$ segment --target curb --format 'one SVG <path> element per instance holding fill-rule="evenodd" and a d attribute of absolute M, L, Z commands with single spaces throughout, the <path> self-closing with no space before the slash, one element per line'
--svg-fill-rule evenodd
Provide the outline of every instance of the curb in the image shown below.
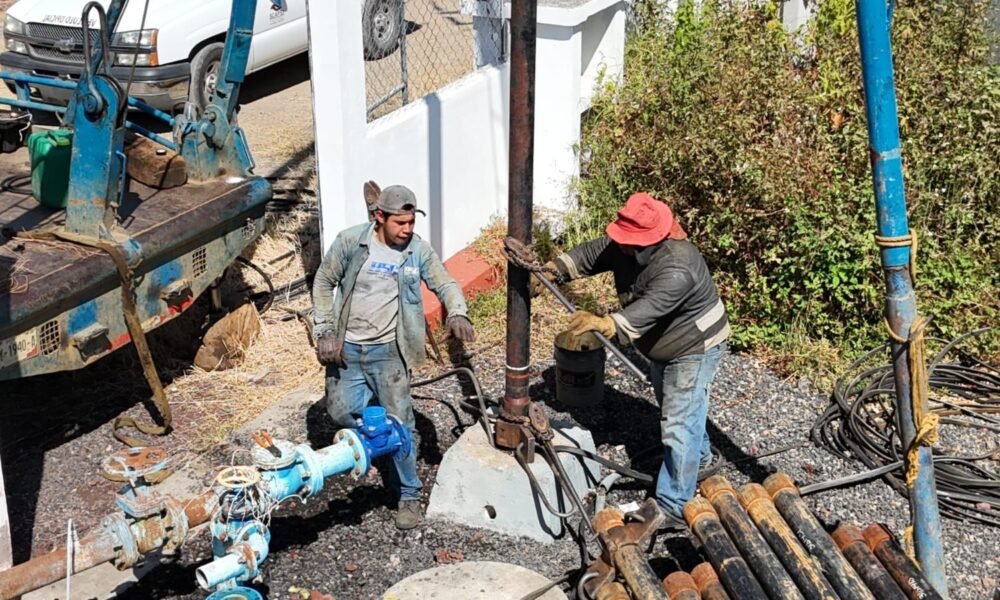
<path fill-rule="evenodd" d="M 472 247 L 466 247 L 445 261 L 444 265 L 449 274 L 454 278 L 460 287 L 467 301 L 478 294 L 495 288 L 500 283 L 496 272 L 476 253 Z M 438 329 L 442 324 L 445 317 L 444 308 L 436 296 L 422 283 L 422 297 L 425 318 L 431 331 Z"/>

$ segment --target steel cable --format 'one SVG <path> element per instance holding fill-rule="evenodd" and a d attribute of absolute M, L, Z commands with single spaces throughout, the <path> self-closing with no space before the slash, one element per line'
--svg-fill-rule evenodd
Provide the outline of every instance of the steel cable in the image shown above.
<path fill-rule="evenodd" d="M 903 462 L 904 451 L 898 434 L 895 410 L 895 387 L 892 364 L 866 367 L 873 357 L 888 347 L 884 344 L 855 360 L 834 386 L 831 404 L 815 422 L 809 435 L 814 442 L 844 460 L 860 460 L 873 474 L 886 469 L 882 475 L 891 486 L 905 497 L 908 493 Z M 931 412 L 943 417 L 941 422 L 951 426 L 995 432 L 1000 430 L 1000 420 L 989 416 L 1000 412 L 1000 369 L 972 356 L 958 347 L 964 341 L 989 329 L 978 329 L 950 341 L 933 338 L 927 339 L 943 345 L 928 366 Z M 936 484 L 941 514 L 959 520 L 969 520 L 1000 527 L 1000 475 L 995 466 L 1000 457 L 997 450 L 978 455 L 954 454 L 938 446 L 933 448 Z M 865 473 L 842 480 L 846 484 L 865 479 Z"/>

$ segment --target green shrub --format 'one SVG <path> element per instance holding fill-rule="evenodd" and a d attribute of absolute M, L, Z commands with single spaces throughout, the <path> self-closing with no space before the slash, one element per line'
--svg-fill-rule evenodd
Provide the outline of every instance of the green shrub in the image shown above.
<path fill-rule="evenodd" d="M 627 43 L 625 81 L 602 90 L 585 120 L 581 149 L 580 212 L 567 219 L 570 242 L 597 236 L 632 191 L 645 190 L 666 199 L 709 261 L 733 318 L 736 345 L 779 351 L 808 339 L 838 344 L 850 355 L 886 338 L 883 322 L 883 277 L 874 240 L 875 214 L 853 0 L 824 0 L 807 30 L 787 33 L 773 4 L 747 8 L 741 1 L 682 1 L 675 15 L 661 15 L 656 0 L 639 1 L 640 29 Z M 1000 220 L 1000 71 L 988 65 L 988 41 L 983 29 L 988 0 L 897 2 L 892 32 L 910 223 L 920 236 L 917 285 L 920 311 L 933 317 L 937 332 L 946 337 L 995 321 L 1000 307 L 997 234 Z"/>

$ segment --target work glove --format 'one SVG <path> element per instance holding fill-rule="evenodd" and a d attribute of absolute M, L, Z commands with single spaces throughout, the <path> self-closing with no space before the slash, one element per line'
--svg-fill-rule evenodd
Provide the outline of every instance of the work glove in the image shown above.
<path fill-rule="evenodd" d="M 547 270 L 533 273 L 530 279 L 530 297 L 534 298 L 541 294 L 545 287 L 538 277 L 543 277 L 551 282 L 558 283 L 558 270 L 554 261 L 549 261 L 544 265 Z"/>
<path fill-rule="evenodd" d="M 336 337 L 333 333 L 327 333 L 317 338 L 317 357 L 320 363 L 324 365 L 334 365 L 343 369 L 346 365 L 343 359 L 342 352 L 342 344 L 337 342 Z"/>
<path fill-rule="evenodd" d="M 575 335 L 571 332 L 567 330 L 562 332 L 557 335 L 554 342 L 556 346 L 565 350 L 573 351 L 577 352 L 594 350 L 602 347 L 601 343 L 591 330 L 581 335 Z"/>
<path fill-rule="evenodd" d="M 616 333 L 616 325 L 614 320 L 609 316 L 599 316 L 583 310 L 578 310 L 571 315 L 567 329 L 573 336 L 581 336 L 586 333 L 592 331 L 597 332 L 610 339 L 614 337 Z"/>
<path fill-rule="evenodd" d="M 466 316 L 460 315 L 455 315 L 447 317 L 446 324 L 446 339 L 454 338 L 462 342 L 474 342 L 476 335 L 475 330 L 471 321 Z"/>

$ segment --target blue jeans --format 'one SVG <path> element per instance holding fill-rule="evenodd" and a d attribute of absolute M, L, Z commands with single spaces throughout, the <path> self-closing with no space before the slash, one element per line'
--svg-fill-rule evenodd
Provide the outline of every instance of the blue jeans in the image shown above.
<path fill-rule="evenodd" d="M 409 428 L 412 440 L 411 449 L 407 456 L 393 459 L 395 464 L 395 473 L 383 473 L 384 481 L 403 499 L 419 499 L 422 485 L 417 473 L 416 460 L 419 438 L 417 434 L 410 390 L 410 374 L 406 368 L 395 342 L 370 345 L 360 345 L 347 342 L 343 347 L 344 369 L 331 365 L 326 368 L 326 391 L 327 409 L 335 424 L 344 428 L 355 428 L 363 410 L 373 399 L 386 410 L 387 414 L 395 417 Z"/>
<path fill-rule="evenodd" d="M 667 362 L 651 361 L 651 377 L 656 397 L 661 409 L 660 426 L 664 457 L 657 479 L 655 493 L 660 509 L 681 519 L 684 504 L 695 495 L 699 466 L 711 460 L 711 448 L 706 428 L 710 387 L 721 359 L 729 344 L 723 343 L 701 354 L 683 356 Z"/>

